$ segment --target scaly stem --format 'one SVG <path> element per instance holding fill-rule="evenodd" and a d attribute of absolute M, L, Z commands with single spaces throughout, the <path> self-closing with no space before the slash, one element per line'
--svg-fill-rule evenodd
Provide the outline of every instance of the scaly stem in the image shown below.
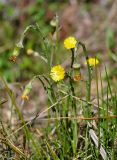
<path fill-rule="evenodd" d="M 73 138 L 72 143 L 72 147 L 74 155 L 75 155 L 77 150 L 78 136 L 78 125 L 76 120 L 73 120 L 71 124 L 72 128 L 72 130 L 73 136 L 72 134 Z M 77 116 L 76 101 L 77 100 L 73 99 L 73 96 L 75 96 L 74 86 L 73 85 L 73 81 L 70 75 L 68 75 L 70 86 L 70 88 L 72 96 L 72 104 L 73 116 L 76 117 Z"/>
<path fill-rule="evenodd" d="M 98 81 L 98 71 L 96 66 L 95 70 L 96 80 L 96 84 L 97 96 L 98 110 L 98 117 L 100 117 L 100 111 L 99 104 L 100 106 L 99 99 L 99 94 Z M 100 121 L 99 119 L 98 126 L 98 140 L 99 138 L 98 145 L 98 159 L 100 155 Z"/>
<path fill-rule="evenodd" d="M 86 98 L 87 102 L 90 102 L 91 100 L 91 79 L 92 81 L 91 76 L 91 70 L 88 59 L 89 59 L 88 56 L 87 51 L 85 45 L 81 42 L 79 42 L 78 45 L 81 45 L 84 53 L 85 58 L 86 58 L 88 69 L 88 79 L 86 83 L 87 91 L 87 97 Z M 90 107 L 92 106 L 89 104 L 87 104 L 87 113 L 86 111 L 87 115 L 87 116 L 91 116 Z"/>
<path fill-rule="evenodd" d="M 73 68 L 74 60 L 74 49 L 71 49 L 72 53 L 71 62 L 71 68 Z"/>
<path fill-rule="evenodd" d="M 77 43 L 82 46 L 84 53 L 87 63 L 88 67 L 88 90 L 87 97 L 87 101 L 90 102 L 91 96 L 91 75 L 90 66 L 88 60 L 89 59 L 88 56 L 87 51 L 85 45 L 81 42 Z"/>

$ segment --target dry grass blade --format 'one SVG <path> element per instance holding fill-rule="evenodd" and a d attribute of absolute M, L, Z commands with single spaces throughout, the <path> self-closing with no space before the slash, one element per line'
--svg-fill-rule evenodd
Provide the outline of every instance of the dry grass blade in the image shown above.
<path fill-rule="evenodd" d="M 5 143 L 7 145 L 19 155 L 26 159 L 27 157 L 21 150 L 12 143 L 9 139 L 6 139 L 2 142 Z"/>
<path fill-rule="evenodd" d="M 9 138 L 12 134 L 13 135 L 19 131 L 24 127 L 27 125 L 32 123 L 35 119 L 39 118 L 46 112 L 55 106 L 64 99 L 65 99 L 70 95 L 67 95 L 65 96 L 52 105 L 44 110 L 40 113 L 35 116 L 37 117 L 35 117 L 29 121 L 19 128 L 14 132 L 8 136 Z"/>
<path fill-rule="evenodd" d="M 89 133 L 93 141 L 96 146 L 97 148 L 98 146 L 98 138 L 96 134 L 92 128 L 91 130 L 90 128 Z M 107 154 L 103 147 L 102 146 L 101 144 L 100 147 L 100 153 L 103 159 L 103 160 L 107 160 Z"/>

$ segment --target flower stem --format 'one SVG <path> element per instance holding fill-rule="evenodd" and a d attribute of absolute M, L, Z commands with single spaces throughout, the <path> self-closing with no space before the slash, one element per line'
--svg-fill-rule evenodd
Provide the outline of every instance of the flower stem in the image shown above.
<path fill-rule="evenodd" d="M 89 59 L 85 45 L 81 42 L 78 42 L 78 45 L 81 45 L 86 59 L 88 68 L 88 75 L 87 88 L 87 101 L 90 102 L 91 98 L 91 71 L 90 66 L 88 60 Z M 90 108 L 90 104 L 88 104 L 88 115 L 90 115 L 90 111 L 89 113 L 90 109 L 89 106 Z"/>
<path fill-rule="evenodd" d="M 71 62 L 71 68 L 73 68 L 74 60 L 74 49 L 71 49 L 72 53 Z"/>

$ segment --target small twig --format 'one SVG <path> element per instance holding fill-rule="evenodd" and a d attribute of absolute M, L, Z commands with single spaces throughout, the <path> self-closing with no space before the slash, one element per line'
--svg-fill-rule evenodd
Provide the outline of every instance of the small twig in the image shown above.
<path fill-rule="evenodd" d="M 65 119 L 76 120 L 97 120 L 104 119 L 102 120 L 107 119 L 111 119 L 115 118 L 113 119 L 117 118 L 117 115 L 113 115 L 111 116 L 110 116 L 106 117 L 108 116 L 102 117 L 88 117 L 90 118 L 84 117 L 60 117 L 46 118 L 41 118 L 38 120 L 61 120 Z"/>
<path fill-rule="evenodd" d="M 117 117 L 117 115 L 113 115 L 111 116 L 97 117 L 88 117 L 90 118 L 84 117 L 59 117 L 45 118 L 39 118 L 39 117 L 37 118 L 41 121 L 42 119 L 42 121 L 46 121 L 51 120 L 51 121 L 56 120 L 62 120 L 66 119 L 73 120 L 102 120 L 106 119 L 104 120 L 109 119 L 116 119 Z"/>

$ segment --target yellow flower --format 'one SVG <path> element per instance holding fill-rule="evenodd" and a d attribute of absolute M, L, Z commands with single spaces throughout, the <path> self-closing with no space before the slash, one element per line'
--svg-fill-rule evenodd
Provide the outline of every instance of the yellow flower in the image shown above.
<path fill-rule="evenodd" d="M 77 42 L 75 38 L 71 36 L 71 37 L 66 38 L 64 41 L 64 46 L 66 49 L 70 49 L 75 48 Z"/>
<path fill-rule="evenodd" d="M 89 63 L 89 66 L 96 66 L 99 62 L 99 60 L 95 58 L 89 58 L 85 63 L 86 65 L 88 60 Z"/>
<path fill-rule="evenodd" d="M 51 70 L 51 71 L 50 75 L 53 80 L 56 81 L 56 82 L 61 80 L 64 79 L 65 73 L 64 67 L 63 69 L 60 65 L 56 65 L 58 66 L 54 66 Z"/>

